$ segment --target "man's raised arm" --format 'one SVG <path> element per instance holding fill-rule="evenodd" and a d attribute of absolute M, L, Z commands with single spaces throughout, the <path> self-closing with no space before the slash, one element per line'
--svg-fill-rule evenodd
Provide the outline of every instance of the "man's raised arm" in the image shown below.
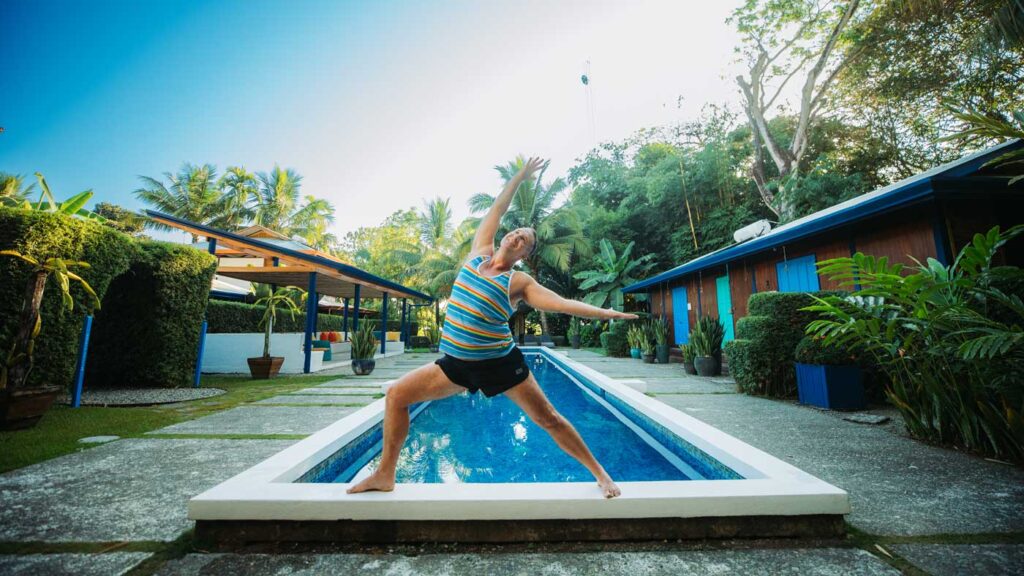
<path fill-rule="evenodd" d="M 510 179 L 496 199 L 494 203 L 481 221 L 474 238 L 472 252 L 477 253 L 492 254 L 494 246 L 494 238 L 500 224 L 501 219 L 507 211 L 512 200 L 520 184 L 528 179 L 537 171 L 546 166 L 547 162 L 537 157 L 531 157 L 515 175 Z"/>

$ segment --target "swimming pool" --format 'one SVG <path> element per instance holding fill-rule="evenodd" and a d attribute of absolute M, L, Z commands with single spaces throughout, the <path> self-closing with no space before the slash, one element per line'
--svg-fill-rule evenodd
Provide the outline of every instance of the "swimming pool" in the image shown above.
<path fill-rule="evenodd" d="M 849 512 L 847 493 L 552 350 L 524 347 L 531 369 L 553 403 L 575 426 L 623 491 L 622 497 L 605 501 L 588 471 L 565 454 L 507 398 L 468 394 L 413 406 L 409 438 L 402 450 L 395 492 L 348 495 L 344 490 L 375 467 L 380 451 L 383 399 L 371 404 L 190 501 L 188 508 L 199 538 L 226 546 L 255 542 L 303 540 L 322 541 L 479 541 L 829 535 L 843 533 L 842 515 Z"/>

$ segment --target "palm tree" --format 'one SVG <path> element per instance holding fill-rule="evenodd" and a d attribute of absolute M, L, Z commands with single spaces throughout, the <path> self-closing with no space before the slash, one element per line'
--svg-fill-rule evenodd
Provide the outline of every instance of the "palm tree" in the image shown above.
<path fill-rule="evenodd" d="M 4 172 L 0 172 L 0 204 L 11 206 L 19 206 L 28 200 L 34 191 L 35 183 L 26 183 L 26 178 L 22 175 L 12 174 Z"/>
<path fill-rule="evenodd" d="M 177 174 L 164 173 L 167 184 L 157 179 L 146 176 L 139 176 L 146 186 L 133 191 L 136 197 L 160 211 L 173 216 L 201 224 L 215 225 L 224 217 L 225 205 L 220 188 L 217 183 L 215 167 L 209 164 L 198 166 L 185 163 Z M 167 226 L 151 221 L 147 224 L 155 228 L 171 230 Z M 198 242 L 198 234 L 191 234 L 193 242 Z"/>
<path fill-rule="evenodd" d="M 439 250 L 447 240 L 452 231 L 450 200 L 438 197 L 429 202 L 424 201 L 424 210 L 419 214 L 420 234 L 423 244 L 430 249 Z"/>
<path fill-rule="evenodd" d="M 251 200 L 255 200 L 258 192 L 258 181 L 255 175 L 249 172 L 242 167 L 229 167 L 221 178 L 218 184 L 222 194 L 223 214 L 217 223 L 218 226 L 231 230 L 236 229 L 253 218 L 253 211 L 249 205 Z"/>
<path fill-rule="evenodd" d="M 420 262 L 419 268 L 427 291 L 437 299 L 447 299 L 451 294 L 452 285 L 459 270 L 471 251 L 473 240 L 479 220 L 474 218 L 465 219 L 436 249 L 428 250 Z"/>
<path fill-rule="evenodd" d="M 579 272 L 573 277 L 583 282 L 579 285 L 580 290 L 591 290 L 584 298 L 584 301 L 594 306 L 603 307 L 610 302 L 612 308 L 622 311 L 623 303 L 623 295 L 621 289 L 636 282 L 635 275 L 643 275 L 654 265 L 652 253 L 635 260 L 629 260 L 635 242 L 630 242 L 618 257 L 610 242 L 602 237 L 600 241 L 600 252 L 595 261 L 598 269 Z"/>
<path fill-rule="evenodd" d="M 563 178 L 557 178 L 545 186 L 542 182 L 545 170 L 541 170 L 535 179 L 521 184 L 507 212 L 502 219 L 499 234 L 521 227 L 530 227 L 536 231 L 539 245 L 536 251 L 523 262 L 534 277 L 538 277 L 543 267 L 563 273 L 569 270 L 573 256 L 588 256 L 591 251 L 590 241 L 583 233 L 581 223 L 576 212 L 564 206 L 555 207 L 555 202 L 567 186 Z M 521 155 L 507 165 L 494 167 L 507 183 L 525 165 L 525 159 Z M 475 213 L 486 211 L 495 202 L 496 196 L 481 193 L 472 197 L 469 202 L 471 211 Z M 546 314 L 541 310 L 540 315 L 543 330 L 548 333 Z"/>
<path fill-rule="evenodd" d="M 271 172 L 257 174 L 261 185 L 255 197 L 254 218 L 256 223 L 287 235 L 301 237 L 311 244 L 323 244 L 327 225 L 334 221 L 334 208 L 328 201 L 307 195 L 300 201 L 300 190 L 302 177 L 292 169 L 285 169 L 275 166 Z"/>

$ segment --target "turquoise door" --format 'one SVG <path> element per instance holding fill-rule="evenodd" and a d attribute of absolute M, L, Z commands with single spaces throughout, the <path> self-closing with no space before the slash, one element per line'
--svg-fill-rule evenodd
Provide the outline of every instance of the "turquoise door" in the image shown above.
<path fill-rule="evenodd" d="M 673 324 L 674 332 L 674 339 L 676 344 L 684 344 L 688 343 L 689 326 L 688 317 L 688 307 L 686 286 L 674 288 L 672 292 Z"/>
<path fill-rule="evenodd" d="M 719 319 L 724 326 L 724 341 L 727 342 L 734 339 L 733 317 L 730 290 L 729 275 L 716 278 L 718 313 Z"/>

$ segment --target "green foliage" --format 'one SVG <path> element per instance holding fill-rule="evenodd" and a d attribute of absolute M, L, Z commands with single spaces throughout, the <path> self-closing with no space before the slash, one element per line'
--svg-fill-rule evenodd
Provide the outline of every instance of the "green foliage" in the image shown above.
<path fill-rule="evenodd" d="M 600 251 L 594 262 L 599 268 L 575 273 L 573 277 L 582 281 L 578 290 L 589 291 L 584 298 L 585 303 L 602 308 L 608 305 L 615 310 L 622 311 L 623 301 L 622 288 L 637 282 L 636 276 L 645 276 L 653 264 L 653 255 L 648 254 L 635 260 L 629 259 L 634 243 L 630 242 L 620 255 L 616 256 L 615 250 L 607 239 L 600 240 Z"/>
<path fill-rule="evenodd" d="M 1019 294 L 1003 292 L 998 284 L 1013 285 L 1006 277 L 1023 278 L 1021 270 L 1005 267 L 993 275 L 992 258 L 1009 240 L 1024 233 L 1024 226 L 1017 226 L 1001 234 L 998 226 L 983 234 L 977 234 L 948 267 L 932 259 L 911 268 L 861 254 L 819 263 L 819 271 L 846 285 L 858 282 L 862 289 L 849 297 L 821 297 L 805 310 L 823 316 L 807 326 L 807 333 L 825 338 L 828 344 L 863 347 L 888 377 L 887 397 L 900 411 L 910 433 L 930 441 L 958 444 L 970 450 L 1016 460 L 1024 460 L 1024 388 L 1019 377 L 1024 371 L 1024 302 Z"/>
<path fill-rule="evenodd" d="M 978 111 L 953 110 L 954 117 L 966 124 L 966 128 L 942 140 L 949 140 L 962 139 L 970 141 L 979 141 L 1018 139 L 1024 139 L 1024 110 L 1015 111 L 1011 113 L 1009 118 L 994 110 L 984 112 Z M 1014 167 L 1016 174 L 1008 181 L 1008 185 L 1012 185 L 1024 178 L 1024 171 L 1016 166 L 1024 164 L 1024 149 L 1017 149 L 1003 154 L 985 164 L 986 167 L 1005 168 Z"/>
<path fill-rule="evenodd" d="M 627 338 L 630 325 L 627 321 L 616 321 L 611 323 L 609 331 L 601 334 L 601 345 L 606 350 L 606 355 L 614 357 L 629 357 L 629 344 Z"/>
<path fill-rule="evenodd" d="M 602 324 L 592 320 L 591 322 L 583 323 L 580 329 L 581 343 L 582 347 L 604 347 L 603 341 L 601 341 L 600 336 L 602 333 Z"/>
<path fill-rule="evenodd" d="M 87 366 L 87 385 L 91 387 L 182 387 L 191 385 L 197 359 L 200 330 L 216 265 L 215 259 L 207 253 L 191 247 L 161 242 L 143 241 L 135 244 L 129 252 L 131 259 L 130 268 L 111 283 L 103 302 L 104 306 L 95 316 Z"/>
<path fill-rule="evenodd" d="M 630 349 L 642 349 L 644 345 L 645 332 L 640 324 L 632 324 L 627 331 L 627 342 Z"/>
<path fill-rule="evenodd" d="M 683 360 L 688 363 L 693 363 L 696 356 L 696 350 L 692 344 L 681 344 L 680 348 Z"/>
<path fill-rule="evenodd" d="M 263 332 L 260 322 L 265 309 L 259 306 L 238 302 L 211 300 L 207 308 L 208 333 L 258 333 Z M 273 333 L 293 333 L 305 331 L 306 313 L 298 313 L 293 316 L 284 315 L 277 318 L 273 324 Z M 343 317 L 338 315 L 317 314 L 317 331 L 343 331 Z M 389 329 L 398 329 L 391 326 L 398 326 L 389 322 Z M 349 323 L 350 327 L 352 323 L 351 317 Z"/>
<path fill-rule="evenodd" d="M 146 219 L 133 212 L 115 204 L 100 202 L 94 206 L 94 213 L 103 218 L 103 224 L 136 238 L 147 238 L 143 235 Z"/>
<path fill-rule="evenodd" d="M 668 345 L 668 322 L 666 317 L 663 315 L 651 319 L 651 328 L 654 338 L 655 343 L 660 346 Z"/>
<path fill-rule="evenodd" d="M 810 293 L 763 292 L 751 295 L 748 301 L 749 315 L 737 321 L 736 331 L 737 339 L 725 345 L 725 351 L 728 357 L 730 371 L 742 391 L 751 394 L 783 398 L 792 397 L 796 390 L 795 370 L 794 365 L 796 347 L 804 336 L 805 327 L 818 317 L 815 313 L 803 309 L 815 301 Z M 818 292 L 819 296 L 839 294 L 835 292 Z"/>
<path fill-rule="evenodd" d="M 720 353 L 722 349 L 722 344 L 724 337 L 724 327 L 717 317 L 706 316 L 699 319 L 690 334 L 690 342 L 694 350 L 695 356 L 700 356 L 704 357 L 713 356 L 717 357 Z"/>
<path fill-rule="evenodd" d="M 580 336 L 580 322 L 578 318 L 574 317 L 570 321 L 569 326 L 566 332 L 566 337 L 570 339 L 576 337 Z"/>
<path fill-rule="evenodd" d="M 264 308 L 264 312 L 260 319 L 260 326 L 263 327 L 265 336 L 264 343 L 263 357 L 271 357 L 270 345 L 273 326 L 277 318 L 277 312 L 279 307 L 288 313 L 290 317 L 294 318 L 295 314 L 301 311 L 296 301 L 307 295 L 300 290 L 287 287 L 281 287 L 257 299 L 253 305 Z"/>
<path fill-rule="evenodd" d="M 90 268 L 81 270 L 80 275 L 103 301 L 112 280 L 127 270 L 132 252 L 132 242 L 130 238 L 98 223 L 49 212 L 20 210 L 0 207 L 0 248 L 13 250 L 37 260 L 52 258 L 89 262 Z M 65 387 L 70 386 L 77 358 L 77 348 L 86 310 L 80 307 L 68 311 L 60 290 L 47 290 L 44 294 L 41 310 L 42 323 L 34 353 L 34 367 L 28 378 L 27 387 L 54 385 Z M 16 333 L 19 315 L 24 298 L 28 265 L 11 258 L 1 258 L 0 263 L 0 351 L 10 351 Z M 74 301 L 85 302 L 90 297 L 79 282 L 70 284 L 70 295 Z"/>
<path fill-rule="evenodd" d="M 799 363 L 819 365 L 858 365 L 858 355 L 845 347 L 834 344 L 830 345 L 826 344 L 824 339 L 811 336 L 806 336 L 799 341 L 795 353 L 795 361 Z"/>
<path fill-rule="evenodd" d="M 351 337 L 351 351 L 352 359 L 358 360 L 365 359 L 372 359 L 379 343 L 375 336 L 375 323 L 367 321 L 361 322 L 358 329 L 354 331 Z"/>

